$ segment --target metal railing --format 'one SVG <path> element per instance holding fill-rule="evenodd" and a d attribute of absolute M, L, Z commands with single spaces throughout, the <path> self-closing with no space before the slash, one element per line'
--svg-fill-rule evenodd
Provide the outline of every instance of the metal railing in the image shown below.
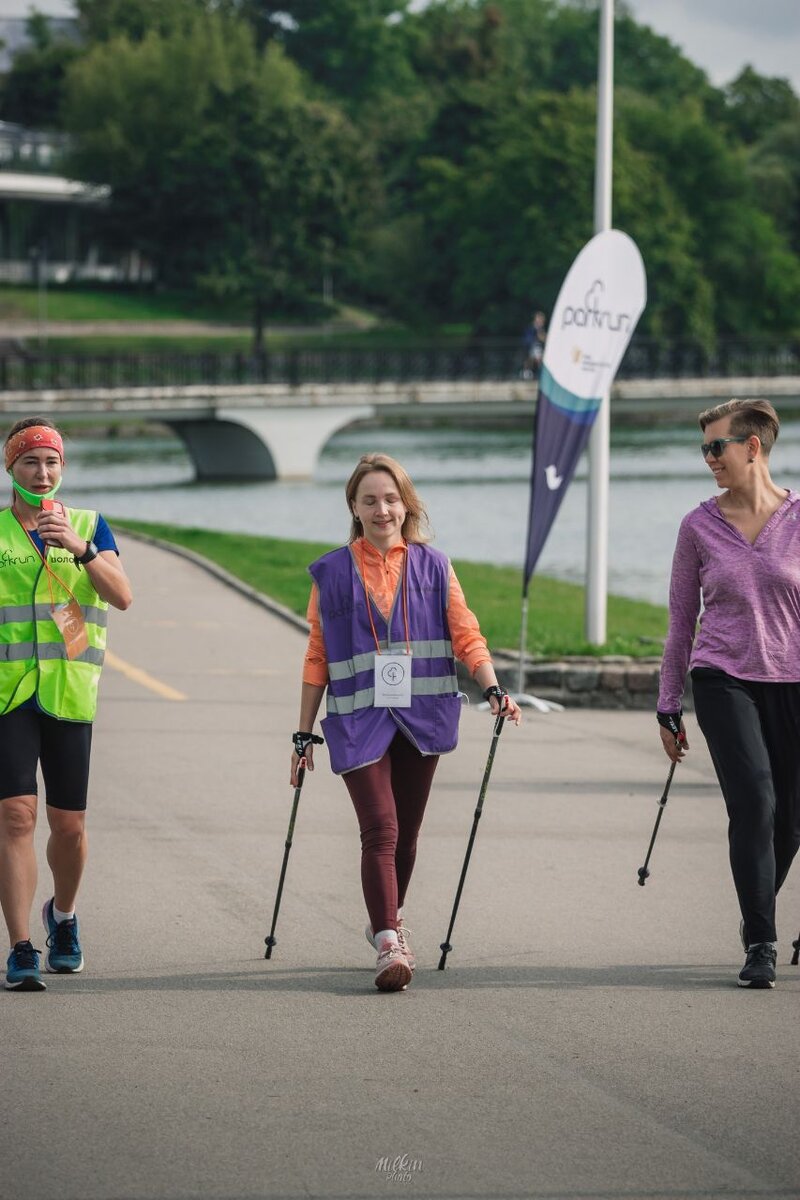
<path fill-rule="evenodd" d="M 524 351 L 518 340 L 483 340 L 464 345 L 435 343 L 398 347 L 307 347 L 253 354 L 248 352 L 91 355 L 11 352 L 0 356 L 0 391 L 112 389 L 198 385 L 280 384 L 298 388 L 304 385 L 482 381 L 509 382 L 522 378 Z M 800 375 L 800 340 L 772 340 L 752 338 L 721 338 L 712 350 L 688 340 L 657 339 L 635 336 L 617 373 L 620 379 L 662 379 Z"/>

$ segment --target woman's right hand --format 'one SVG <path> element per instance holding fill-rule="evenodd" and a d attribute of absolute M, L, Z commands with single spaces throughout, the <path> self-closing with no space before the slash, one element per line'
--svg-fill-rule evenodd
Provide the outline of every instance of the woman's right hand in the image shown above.
<path fill-rule="evenodd" d="M 680 732 L 677 739 L 669 729 L 659 726 L 659 730 L 664 750 L 671 762 L 679 762 L 685 757 L 685 751 L 689 749 L 689 744 L 686 736 L 684 723 L 681 718 L 680 725 Z"/>

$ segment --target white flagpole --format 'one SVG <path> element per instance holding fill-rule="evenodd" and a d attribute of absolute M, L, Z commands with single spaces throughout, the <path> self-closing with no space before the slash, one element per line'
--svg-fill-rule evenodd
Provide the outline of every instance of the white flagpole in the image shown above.
<path fill-rule="evenodd" d="M 588 443 L 589 471 L 587 527 L 587 579 L 585 625 L 587 639 L 591 644 L 600 645 L 607 639 L 608 527 L 610 456 L 610 399 L 606 392 L 597 414 Z M 614 0 L 601 0 L 599 14 L 599 42 L 594 219 L 595 234 L 610 230 L 612 217 L 613 101 L 614 75 Z"/>

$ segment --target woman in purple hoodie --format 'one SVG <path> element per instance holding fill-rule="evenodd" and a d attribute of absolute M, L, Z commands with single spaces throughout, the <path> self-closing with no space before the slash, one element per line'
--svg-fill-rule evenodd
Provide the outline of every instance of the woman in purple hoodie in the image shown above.
<path fill-rule="evenodd" d="M 687 748 L 681 706 L 687 668 L 691 670 L 696 717 L 705 737 L 727 807 L 731 866 L 742 917 L 740 933 L 747 957 L 737 983 L 748 988 L 774 988 L 776 957 L 775 899 L 800 844 L 800 493 L 777 486 L 769 472 L 769 455 L 780 430 L 776 410 L 765 400 L 732 400 L 702 413 L 698 419 L 705 439 L 700 450 L 722 493 L 698 505 L 681 523 L 674 557 L 670 593 L 670 625 L 663 658 L 657 716 L 664 748 L 671 761 L 681 761 Z"/>

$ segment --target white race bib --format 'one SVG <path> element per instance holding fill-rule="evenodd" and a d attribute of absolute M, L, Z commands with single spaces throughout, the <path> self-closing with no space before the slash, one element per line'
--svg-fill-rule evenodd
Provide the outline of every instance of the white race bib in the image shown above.
<path fill-rule="evenodd" d="M 411 704 L 411 655 L 404 652 L 383 652 L 375 654 L 374 671 L 374 707 L 408 708 Z"/>

